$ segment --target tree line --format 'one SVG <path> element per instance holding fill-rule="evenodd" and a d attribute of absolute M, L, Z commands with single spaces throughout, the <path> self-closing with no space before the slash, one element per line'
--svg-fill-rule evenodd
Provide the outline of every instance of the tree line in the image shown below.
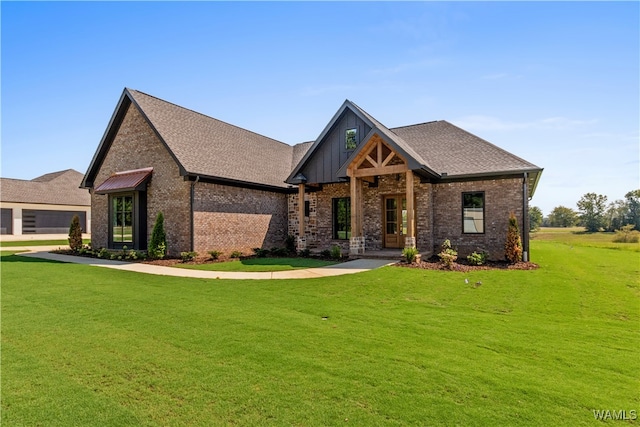
<path fill-rule="evenodd" d="M 606 231 L 613 231 L 621 229 L 624 225 L 633 225 L 633 229 L 640 230 L 640 189 L 626 192 L 624 200 L 617 200 L 607 204 L 607 196 L 594 193 L 585 193 L 576 204 L 577 210 L 562 205 L 554 208 L 548 216 L 544 217 L 541 209 L 535 206 L 529 208 L 530 230 L 537 230 L 540 226 L 553 227 L 563 227 L 584 226 L 587 232 Z"/>

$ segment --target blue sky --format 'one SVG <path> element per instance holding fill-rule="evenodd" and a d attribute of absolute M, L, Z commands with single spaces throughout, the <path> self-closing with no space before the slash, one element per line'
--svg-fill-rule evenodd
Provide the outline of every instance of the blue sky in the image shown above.
<path fill-rule="evenodd" d="M 626 192 L 639 188 L 640 21 L 639 2 L 394 2 L 256 3 L 190 2 L 5 2 L 1 2 L 1 105 L 2 111 L 1 176 L 26 179 L 71 167 L 85 173 L 124 87 L 133 88 L 290 144 L 314 140 L 345 99 L 350 99 L 389 127 L 445 119 L 545 169 L 532 203 L 548 214 L 558 204 L 572 207 L 587 191 L 607 195 L 610 201 L 622 198 Z"/>

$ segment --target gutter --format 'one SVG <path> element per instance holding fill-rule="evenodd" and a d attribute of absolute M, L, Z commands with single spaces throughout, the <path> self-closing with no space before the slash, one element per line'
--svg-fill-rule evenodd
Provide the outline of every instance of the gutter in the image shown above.
<path fill-rule="evenodd" d="M 523 178 L 523 187 L 522 192 L 523 200 L 523 240 L 523 251 L 522 258 L 524 262 L 529 262 L 529 224 L 528 203 L 529 199 L 528 194 L 528 173 L 524 171 Z"/>

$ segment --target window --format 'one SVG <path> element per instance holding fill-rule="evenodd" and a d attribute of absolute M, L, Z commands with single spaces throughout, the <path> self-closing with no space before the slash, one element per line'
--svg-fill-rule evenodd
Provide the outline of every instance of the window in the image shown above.
<path fill-rule="evenodd" d="M 111 241 L 116 245 L 133 244 L 133 195 L 119 195 L 111 197 L 111 221 L 112 225 L 111 230 Z"/>
<path fill-rule="evenodd" d="M 304 211 L 304 215 L 305 217 L 309 217 L 310 215 L 310 201 L 305 201 Z"/>
<path fill-rule="evenodd" d="M 484 233 L 484 192 L 474 192 L 472 193 L 463 193 L 462 197 L 463 213 L 463 233 Z"/>
<path fill-rule="evenodd" d="M 345 146 L 347 150 L 352 150 L 356 148 L 357 144 L 357 128 L 346 129 L 345 141 L 346 140 Z"/>
<path fill-rule="evenodd" d="M 351 235 L 351 205 L 350 196 L 345 198 L 333 198 L 333 238 L 343 240 L 350 239 Z"/>

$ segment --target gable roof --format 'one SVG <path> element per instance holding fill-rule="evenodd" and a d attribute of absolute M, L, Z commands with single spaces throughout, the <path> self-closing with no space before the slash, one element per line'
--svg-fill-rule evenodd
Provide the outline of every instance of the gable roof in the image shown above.
<path fill-rule="evenodd" d="M 46 174 L 31 180 L 24 180 L 8 178 L 0 178 L 0 201 L 5 202 L 41 204 L 64 205 L 90 206 L 90 195 L 88 191 L 78 188 L 83 178 L 83 174 L 72 169 L 68 169 L 62 171 Z"/>
<path fill-rule="evenodd" d="M 125 89 L 110 123 L 84 179 L 83 186 L 92 187 L 94 179 L 129 105 L 133 105 L 139 109 L 142 115 L 173 157 L 179 167 L 181 175 L 198 176 L 240 183 L 255 184 L 268 187 L 285 188 L 289 187 L 284 181 L 292 166 L 294 151 L 292 146 L 176 105 L 136 90 Z"/>
<path fill-rule="evenodd" d="M 296 183 L 296 177 L 346 111 L 350 110 L 371 128 L 364 141 L 377 133 L 391 148 L 406 159 L 411 170 L 431 179 L 440 180 L 529 173 L 531 196 L 534 191 L 542 169 L 484 140 L 445 121 L 438 121 L 394 128 L 388 128 L 353 102 L 346 99 L 315 141 L 292 146 L 165 101 L 139 91 L 125 88 L 98 148 L 82 182 L 83 187 L 90 188 L 94 186 L 93 181 L 129 107 L 135 106 L 177 163 L 181 175 L 221 180 L 226 182 L 278 189 L 285 189 Z M 346 178 L 346 167 L 366 144 L 360 144 L 336 173 L 339 178 Z"/>

